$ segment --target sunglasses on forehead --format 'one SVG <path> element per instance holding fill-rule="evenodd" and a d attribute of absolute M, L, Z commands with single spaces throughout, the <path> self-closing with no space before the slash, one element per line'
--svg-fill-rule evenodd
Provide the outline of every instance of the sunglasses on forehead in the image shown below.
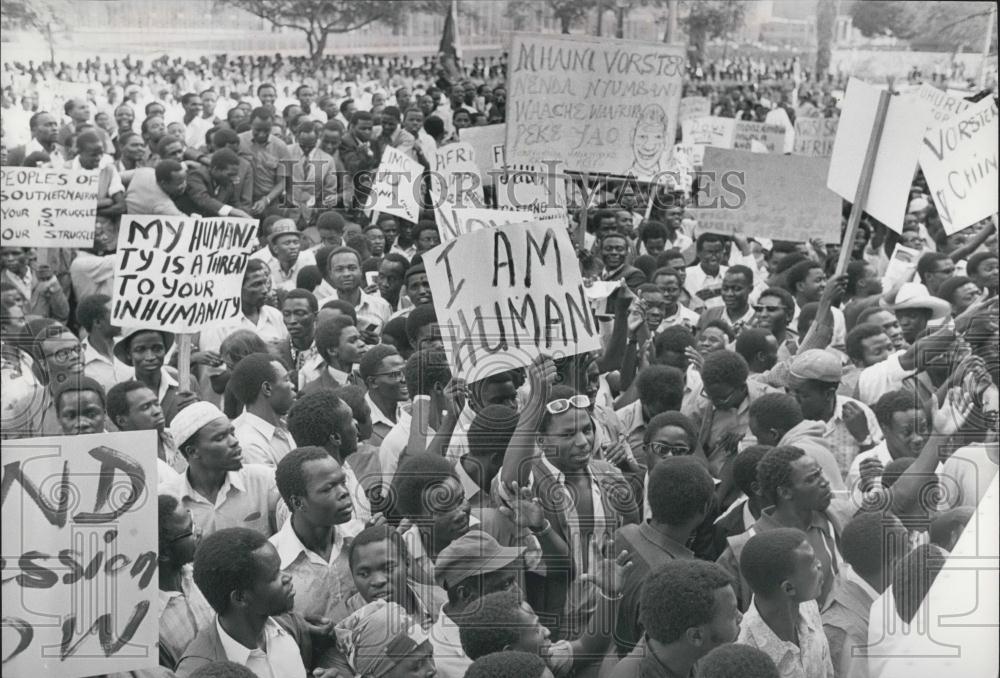
<path fill-rule="evenodd" d="M 583 409 L 589 408 L 591 403 L 590 399 L 587 395 L 580 394 L 567 398 L 554 400 L 546 404 L 546 409 L 548 413 L 554 415 L 563 413 L 569 410 L 570 408 Z"/>

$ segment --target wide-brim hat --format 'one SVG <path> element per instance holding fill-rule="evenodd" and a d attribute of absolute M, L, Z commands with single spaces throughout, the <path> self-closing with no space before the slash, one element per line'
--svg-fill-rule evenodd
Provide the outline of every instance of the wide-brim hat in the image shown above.
<path fill-rule="evenodd" d="M 164 331 L 147 328 L 129 328 L 124 330 L 121 339 L 117 342 L 113 348 L 113 353 L 116 358 L 127 366 L 133 367 L 132 361 L 129 351 L 131 342 L 135 335 L 141 332 L 157 332 L 163 337 L 165 352 L 168 352 L 174 343 L 174 334 Z"/>
<path fill-rule="evenodd" d="M 892 307 L 893 311 L 916 309 L 923 309 L 931 311 L 931 320 L 937 320 L 949 316 L 951 312 L 951 305 L 944 300 L 928 294 L 925 287 L 919 283 L 904 283 L 897 293 L 895 303 Z"/>

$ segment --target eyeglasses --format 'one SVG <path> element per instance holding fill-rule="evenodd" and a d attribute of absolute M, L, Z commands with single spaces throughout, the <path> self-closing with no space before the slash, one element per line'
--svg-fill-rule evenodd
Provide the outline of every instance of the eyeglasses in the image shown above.
<path fill-rule="evenodd" d="M 58 362 L 68 362 L 72 356 L 79 356 L 82 352 L 82 345 L 76 344 L 72 346 L 60 349 L 53 353 L 46 353 L 44 357 L 47 359 L 54 359 Z"/>
<path fill-rule="evenodd" d="M 569 410 L 570 408 L 583 409 L 589 408 L 591 404 L 590 398 L 586 395 L 582 394 L 578 394 L 566 399 L 556 399 L 546 404 L 546 411 L 550 414 L 554 415 L 563 413 Z"/>
<path fill-rule="evenodd" d="M 691 454 L 692 450 L 688 445 L 677 445 L 661 442 L 651 442 L 647 444 L 649 450 L 659 457 L 678 456 L 685 456 Z"/>
<path fill-rule="evenodd" d="M 390 371 L 374 373 L 373 376 L 386 376 L 391 379 L 399 381 L 403 379 L 404 375 L 403 371 L 399 370 L 393 370 L 395 371 Z"/>

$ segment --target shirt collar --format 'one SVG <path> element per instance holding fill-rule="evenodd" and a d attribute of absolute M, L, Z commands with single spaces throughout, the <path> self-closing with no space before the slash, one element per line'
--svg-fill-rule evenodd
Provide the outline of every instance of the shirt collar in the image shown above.
<path fill-rule="evenodd" d="M 648 520 L 641 524 L 639 528 L 641 535 L 675 558 L 694 558 L 693 552 L 684 545 L 672 539 L 653 528 Z"/>
<path fill-rule="evenodd" d="M 816 605 L 814 601 L 800 604 L 797 614 L 796 624 L 799 634 L 799 645 L 783 640 L 776 635 L 759 613 L 756 607 L 756 597 L 751 602 L 750 606 L 741 623 L 744 627 L 753 634 L 756 646 L 766 654 L 772 657 L 783 657 L 789 652 L 799 653 L 803 651 L 803 637 L 807 635 L 814 635 L 820 631 L 812 626 L 809 616 L 802 614 L 801 605 L 807 604 Z"/>
<path fill-rule="evenodd" d="M 331 366 L 327 365 L 327 369 L 331 377 L 333 377 L 340 385 L 344 385 L 348 384 L 348 380 L 350 376 L 349 373 L 341 371 Z"/>
<path fill-rule="evenodd" d="M 221 644 L 227 659 L 244 666 L 255 649 L 248 648 L 228 634 L 221 625 L 217 616 L 215 621 Z M 265 639 L 265 655 L 271 647 L 270 639 L 286 633 L 273 618 L 269 617 L 265 623 L 263 630 Z"/>
<path fill-rule="evenodd" d="M 266 438 L 270 440 L 274 435 L 276 427 L 255 414 L 245 410 L 239 417 L 247 424 L 262 434 Z"/>
<path fill-rule="evenodd" d="M 377 424 L 381 423 L 385 424 L 391 428 L 396 424 L 388 418 L 377 405 L 366 391 L 365 400 L 369 407 L 371 412 L 372 423 Z M 399 405 L 397 404 L 396 412 L 397 422 L 400 412 Z"/>
<path fill-rule="evenodd" d="M 228 493 L 229 489 L 233 488 L 240 492 L 246 492 L 246 486 L 242 476 L 241 471 L 228 471 L 219 493 L 224 496 Z M 199 496 L 190 483 L 187 471 L 180 474 L 183 485 L 184 496 L 189 497 L 194 497 Z"/>
<path fill-rule="evenodd" d="M 98 361 L 113 365 L 115 361 L 99 352 L 91 343 L 88 337 L 83 340 L 84 356 L 84 363 L 87 364 L 93 361 Z"/>
<path fill-rule="evenodd" d="M 845 580 L 855 583 L 873 601 L 881 595 L 866 581 L 846 562 L 842 568 L 842 574 Z"/>
<path fill-rule="evenodd" d="M 283 571 L 296 561 L 304 553 L 307 559 L 318 564 L 329 565 L 339 556 L 344 544 L 344 533 L 339 529 L 334 529 L 334 539 L 329 562 L 323 560 L 321 556 L 311 551 L 304 546 L 294 531 L 291 518 L 289 518 L 271 540 L 279 555 L 280 561 L 280 567 Z"/>

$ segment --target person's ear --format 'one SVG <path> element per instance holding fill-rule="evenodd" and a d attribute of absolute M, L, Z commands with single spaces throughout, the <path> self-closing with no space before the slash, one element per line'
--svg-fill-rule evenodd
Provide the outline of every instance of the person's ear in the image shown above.
<path fill-rule="evenodd" d="M 796 593 L 796 588 L 794 584 L 787 580 L 781 582 L 779 589 L 790 598 L 794 598 Z"/>
<path fill-rule="evenodd" d="M 685 630 L 684 635 L 689 644 L 696 647 L 701 647 L 706 640 L 705 635 L 701 626 L 694 626 L 696 627 L 691 627 Z"/>

